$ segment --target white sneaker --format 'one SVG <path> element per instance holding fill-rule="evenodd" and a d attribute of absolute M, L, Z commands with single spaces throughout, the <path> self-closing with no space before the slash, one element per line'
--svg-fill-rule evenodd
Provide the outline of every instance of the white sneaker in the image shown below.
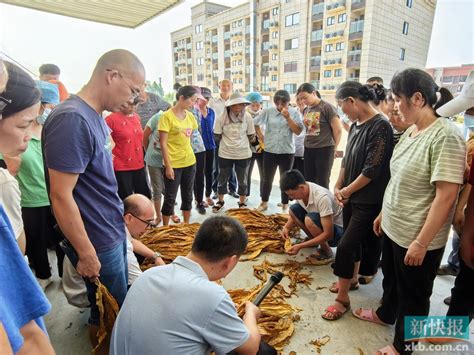
<path fill-rule="evenodd" d="M 267 210 L 268 208 L 268 204 L 264 203 L 262 203 L 255 209 L 259 212 L 262 212 Z"/>
<path fill-rule="evenodd" d="M 37 279 L 43 291 L 45 291 L 47 287 L 53 283 L 53 281 L 52 277 L 47 278 L 49 279 Z"/>

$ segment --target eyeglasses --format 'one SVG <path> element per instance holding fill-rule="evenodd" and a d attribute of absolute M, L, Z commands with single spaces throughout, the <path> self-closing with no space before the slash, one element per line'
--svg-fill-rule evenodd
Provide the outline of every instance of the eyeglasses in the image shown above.
<path fill-rule="evenodd" d="M 131 213 L 128 213 L 132 216 L 143 223 L 147 225 L 147 228 L 156 228 L 158 225 L 151 220 L 144 220 L 138 217 Z"/>
<path fill-rule="evenodd" d="M 129 100 L 129 101 L 134 102 L 140 95 L 140 91 L 132 87 L 125 79 L 121 73 L 117 70 L 116 70 L 118 75 L 124 82 L 129 88 L 131 92 L 131 96 Z M 106 71 L 112 71 L 116 69 L 114 69 L 106 69 Z"/>
<path fill-rule="evenodd" d="M 12 103 L 12 100 L 8 99 L 4 97 L 0 96 L 0 118 L 1 120 L 1 115 L 3 111 L 7 105 Z"/>
<path fill-rule="evenodd" d="M 337 102 L 337 106 L 342 107 L 342 104 L 350 98 L 348 97 L 341 99 L 337 99 L 336 102 Z"/>

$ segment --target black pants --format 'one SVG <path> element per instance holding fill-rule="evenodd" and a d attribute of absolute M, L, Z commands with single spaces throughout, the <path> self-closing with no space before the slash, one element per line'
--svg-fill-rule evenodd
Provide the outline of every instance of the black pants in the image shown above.
<path fill-rule="evenodd" d="M 380 212 L 381 205 L 367 204 L 354 204 L 350 202 L 343 208 L 343 215 L 344 233 L 337 248 L 335 260 L 334 274 L 339 277 L 346 279 L 352 279 L 354 271 L 354 263 L 361 260 L 361 249 L 362 241 L 369 238 L 377 238 L 373 231 L 373 222 Z M 379 237 L 379 243 L 381 242 Z"/>
<path fill-rule="evenodd" d="M 196 161 L 196 166 L 194 184 L 194 196 L 197 203 L 201 203 L 203 200 L 205 177 L 206 151 L 198 153 L 195 153 Z"/>
<path fill-rule="evenodd" d="M 219 165 L 218 148 L 218 146 L 215 151 L 214 158 L 214 169 L 213 174 L 212 191 L 217 192 L 218 186 Z M 228 180 L 228 189 L 231 193 L 237 191 L 237 181 L 236 174 L 234 170 L 232 170 L 232 172 Z"/>
<path fill-rule="evenodd" d="M 454 286 L 451 291 L 451 295 L 452 297 L 448 311 L 446 316 L 469 316 L 470 322 L 474 316 L 474 270 L 468 267 L 461 258 L 459 259 L 460 265 L 460 270 L 455 280 Z"/>
<path fill-rule="evenodd" d="M 361 261 L 360 265 L 359 274 L 365 276 L 371 276 L 376 274 L 379 266 L 382 248 L 381 238 L 374 235 L 366 238 L 362 241 L 361 250 Z"/>
<path fill-rule="evenodd" d="M 329 188 L 329 183 L 331 171 L 333 165 L 334 159 L 334 154 L 335 146 L 328 146 L 330 147 L 316 148 L 309 148 L 305 147 L 304 156 L 304 165 L 305 177 L 306 181 L 310 181 L 326 188 Z"/>
<path fill-rule="evenodd" d="M 296 157 L 295 155 L 293 165 L 292 169 L 293 169 L 297 170 L 301 172 L 303 176 L 305 176 L 304 169 L 304 158 L 302 157 Z"/>
<path fill-rule="evenodd" d="M 145 167 L 137 170 L 123 171 L 115 171 L 115 174 L 118 186 L 118 191 L 119 197 L 123 200 L 127 197 L 135 193 L 142 194 L 151 199 L 151 195 L 146 176 Z"/>
<path fill-rule="evenodd" d="M 397 351 L 403 354 L 409 354 L 410 352 L 405 350 L 405 346 L 412 342 L 405 343 L 404 338 L 404 320 L 405 316 L 426 316 L 429 314 L 430 302 L 430 298 L 436 273 L 442 259 L 444 248 L 428 251 L 427 252 L 421 266 L 409 266 L 405 265 L 404 260 L 407 249 L 400 246 L 384 235 L 383 240 L 382 263 L 382 270 L 384 275 L 383 284 L 383 295 L 382 304 L 376 311 L 378 317 L 384 322 L 388 324 L 395 324 L 395 334 L 393 345 Z"/>
<path fill-rule="evenodd" d="M 64 253 L 59 244 L 62 238 L 54 228 L 56 221 L 52 213 L 50 205 L 45 207 L 27 208 L 22 208 L 22 215 L 24 226 L 26 241 L 26 254 L 30 263 L 34 268 L 36 276 L 40 279 L 46 279 L 52 276 L 48 257 L 48 245 L 53 244 L 56 251 L 58 272 L 60 277 L 62 277 L 62 269 Z"/>
<path fill-rule="evenodd" d="M 274 177 L 278 166 L 280 177 L 284 171 L 292 170 L 294 154 L 275 154 L 264 151 L 263 155 L 263 168 L 264 172 L 263 177 L 262 200 L 264 202 L 268 202 L 271 193 Z M 281 190 L 281 203 L 288 204 L 289 199 L 287 195 Z"/>
<path fill-rule="evenodd" d="M 181 211 L 190 211 L 192 207 L 193 192 L 196 164 L 190 166 L 182 168 L 175 168 L 174 171 L 175 178 L 172 180 L 168 179 L 164 173 L 164 200 L 161 211 L 164 216 L 171 216 L 174 211 L 174 205 L 179 187 L 181 190 Z"/>
<path fill-rule="evenodd" d="M 219 165 L 218 188 L 218 194 L 222 195 L 228 193 L 227 186 L 227 182 L 234 170 L 237 176 L 238 186 L 238 190 L 237 192 L 239 196 L 246 196 L 247 192 L 247 180 L 249 161 L 251 159 L 243 159 L 237 160 L 227 159 L 219 157 Z"/>
<path fill-rule="evenodd" d="M 212 150 L 206 150 L 205 155 L 206 156 L 205 163 L 205 193 L 206 197 L 210 197 L 212 192 L 213 177 L 215 161 L 216 150 L 214 149 Z"/>
<path fill-rule="evenodd" d="M 279 353 L 273 347 L 266 343 L 262 340 L 260 343 L 259 349 L 256 355 L 276 355 Z M 238 353 L 235 351 L 233 351 L 227 354 L 228 355 L 235 355 Z"/>
<path fill-rule="evenodd" d="M 250 162 L 248 176 L 247 184 L 248 186 L 247 196 L 250 196 L 251 188 L 251 179 L 252 173 L 255 163 L 256 162 L 257 162 L 258 172 L 259 170 L 260 182 L 260 189 L 259 194 L 260 198 L 262 196 L 263 186 L 263 153 L 253 153 Z"/>

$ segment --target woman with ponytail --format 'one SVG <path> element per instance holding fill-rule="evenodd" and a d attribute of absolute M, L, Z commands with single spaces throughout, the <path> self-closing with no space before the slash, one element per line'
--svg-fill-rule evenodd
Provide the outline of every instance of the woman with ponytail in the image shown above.
<path fill-rule="evenodd" d="M 453 97 L 447 89 L 438 87 L 429 74 L 419 69 L 409 68 L 395 75 L 392 80 L 391 87 L 396 107 L 402 115 L 402 119 L 408 124 L 412 124 L 401 138 L 394 151 L 390 166 L 391 178 L 384 195 L 382 211 L 374 222 L 374 232 L 383 239 L 382 264 L 384 293 L 381 306 L 377 309 L 358 309 L 352 313 L 360 319 L 381 324 L 395 324 L 395 336 L 392 345 L 379 350 L 378 354 L 410 354 L 414 349 L 415 342 L 405 341 L 404 326 L 405 316 L 427 316 L 429 312 L 429 302 L 437 269 L 440 264 L 448 237 L 459 187 L 463 182 L 466 148 L 462 137 L 457 128 L 447 120 L 439 118 L 435 111 Z"/>
<path fill-rule="evenodd" d="M 337 91 L 336 96 L 337 103 L 353 123 L 350 129 L 346 150 L 339 176 L 334 189 L 336 199 L 343 208 L 343 216 L 344 234 L 337 248 L 334 273 L 339 279 L 331 285 L 330 291 L 338 294 L 335 302 L 326 309 L 322 317 L 328 320 L 337 320 L 350 309 L 349 291 L 359 288 L 357 277 L 361 256 L 361 246 L 363 241 L 369 239 L 376 239 L 371 225 L 381 209 L 383 193 L 390 177 L 389 164 L 393 148 L 393 133 L 389 122 L 375 110 L 371 103 L 376 97 L 374 90 L 370 85 L 365 85 L 352 81 L 347 81 L 342 84 Z M 380 250 L 380 240 L 378 239 L 378 247 Z"/>

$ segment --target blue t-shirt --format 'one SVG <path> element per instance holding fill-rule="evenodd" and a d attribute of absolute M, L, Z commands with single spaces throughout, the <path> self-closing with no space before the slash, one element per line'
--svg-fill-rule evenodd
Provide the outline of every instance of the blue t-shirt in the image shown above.
<path fill-rule="evenodd" d="M 42 330 L 47 334 L 45 326 L 42 317 L 50 311 L 51 306 L 25 261 L 14 236 L 12 228 L 9 220 L 2 205 L 0 205 L 0 278 L 1 282 L 0 291 L 0 322 L 3 326 L 5 330 L 14 353 L 18 352 L 23 345 L 24 340 L 19 330 L 31 321 L 35 320 Z"/>
<path fill-rule="evenodd" d="M 126 237 L 123 216 L 123 204 L 117 193 L 118 188 L 114 173 L 111 155 L 106 148 L 109 131 L 104 119 L 91 107 L 78 96 L 72 96 L 55 108 L 48 117 L 43 129 L 43 154 L 47 168 L 66 173 L 79 174 L 77 183 L 73 191 L 73 195 L 79 209 L 87 233 L 90 240 L 97 252 L 107 251 L 124 242 Z"/>
<path fill-rule="evenodd" d="M 149 137 L 148 147 L 147 148 L 144 159 L 147 165 L 158 168 L 163 168 L 163 160 L 162 153 L 160 145 L 159 137 L 158 124 L 160 118 L 163 113 L 161 112 L 153 115 L 150 119 L 145 125 L 151 129 L 151 133 Z"/>
<path fill-rule="evenodd" d="M 206 150 L 212 150 L 217 148 L 214 137 L 214 133 L 215 111 L 211 108 L 208 107 L 208 113 L 206 118 L 199 112 L 201 128 L 201 133 L 204 143 Z"/>

